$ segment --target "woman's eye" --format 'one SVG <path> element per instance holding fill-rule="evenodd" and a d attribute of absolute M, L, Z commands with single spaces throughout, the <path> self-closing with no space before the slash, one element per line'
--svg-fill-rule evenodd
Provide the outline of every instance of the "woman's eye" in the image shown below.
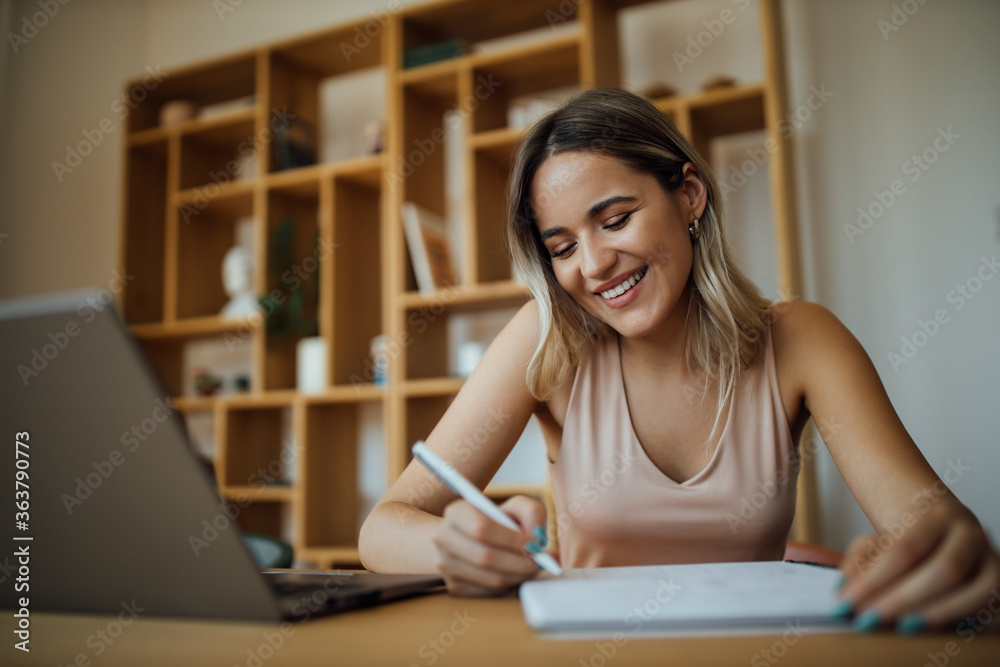
<path fill-rule="evenodd" d="M 571 245 L 566 246 L 559 250 L 550 252 L 551 258 L 558 258 L 566 255 L 574 247 L 571 243 Z"/>
<path fill-rule="evenodd" d="M 622 215 L 605 226 L 604 229 L 614 230 L 619 228 L 629 221 L 633 213 L 631 212 Z"/>

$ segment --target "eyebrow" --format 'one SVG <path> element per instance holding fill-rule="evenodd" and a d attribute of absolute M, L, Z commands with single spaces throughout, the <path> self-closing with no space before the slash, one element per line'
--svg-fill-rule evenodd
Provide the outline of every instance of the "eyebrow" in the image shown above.
<path fill-rule="evenodd" d="M 591 206 L 588 210 L 585 217 L 586 220 L 591 220 L 597 216 L 609 207 L 622 202 L 634 202 L 639 200 L 634 196 L 624 196 L 620 195 L 607 198 Z M 567 231 L 565 227 L 553 227 L 540 234 L 542 243 L 552 237 Z"/>

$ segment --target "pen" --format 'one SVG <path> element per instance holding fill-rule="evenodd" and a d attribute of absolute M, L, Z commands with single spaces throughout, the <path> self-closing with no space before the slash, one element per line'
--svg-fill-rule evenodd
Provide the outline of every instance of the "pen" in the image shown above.
<path fill-rule="evenodd" d="M 501 525 L 517 532 L 521 530 L 514 520 L 506 514 L 474 485 L 443 459 L 427 447 L 423 441 L 418 441 L 412 448 L 414 456 L 423 464 L 452 491 L 470 503 L 488 517 Z M 538 565 L 554 575 L 562 575 L 562 569 L 548 553 L 535 553 L 532 558 Z"/>

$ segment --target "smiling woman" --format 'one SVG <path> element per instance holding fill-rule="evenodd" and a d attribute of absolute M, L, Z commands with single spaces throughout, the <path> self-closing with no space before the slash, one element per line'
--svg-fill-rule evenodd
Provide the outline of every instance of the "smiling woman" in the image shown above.
<path fill-rule="evenodd" d="M 855 541 L 843 562 L 842 615 L 857 613 L 856 626 L 867 631 L 889 623 L 906 632 L 949 625 L 982 607 L 1000 581 L 1000 561 L 978 522 L 937 477 L 900 422 L 864 349 L 830 312 L 810 303 L 768 303 L 740 270 L 727 243 L 718 186 L 708 166 L 675 127 L 648 101 L 621 90 L 585 91 L 535 124 L 518 149 L 509 186 L 507 233 L 517 270 L 534 296 L 499 334 L 425 443 L 481 489 L 485 487 L 509 453 L 532 413 L 537 416 L 547 443 L 559 540 L 558 557 L 564 567 L 782 559 L 794 510 L 799 453 L 795 445 L 807 419 L 837 426 L 824 433 L 824 442 L 858 503 L 882 535 Z M 453 594 L 501 594 L 538 573 L 529 555 L 545 546 L 546 509 L 538 500 L 517 495 L 502 506 L 522 530 L 505 529 L 437 484 L 420 465 L 410 464 L 377 505 L 361 528 L 360 555 L 369 570 L 441 573 Z M 477 430 L 497 409 L 510 417 L 478 444 L 475 457 L 460 457 L 462 437 Z M 749 501 L 754 511 L 733 520 Z M 929 504 L 927 489 L 941 490 Z"/>

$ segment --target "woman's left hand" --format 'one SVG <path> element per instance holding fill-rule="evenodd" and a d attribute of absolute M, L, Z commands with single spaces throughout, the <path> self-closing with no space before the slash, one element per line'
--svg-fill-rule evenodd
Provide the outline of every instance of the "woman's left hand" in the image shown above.
<path fill-rule="evenodd" d="M 854 624 L 858 630 L 873 630 L 879 627 L 894 626 L 901 632 L 914 633 L 927 629 L 960 631 L 968 618 L 969 633 L 1000 632 L 1000 557 L 992 547 L 975 516 L 957 500 L 945 498 L 938 500 L 923 513 L 904 513 L 896 524 L 900 528 L 886 531 L 879 536 L 865 535 L 853 541 L 841 565 L 846 581 L 840 594 L 844 602 L 840 611 L 856 614 Z"/>

